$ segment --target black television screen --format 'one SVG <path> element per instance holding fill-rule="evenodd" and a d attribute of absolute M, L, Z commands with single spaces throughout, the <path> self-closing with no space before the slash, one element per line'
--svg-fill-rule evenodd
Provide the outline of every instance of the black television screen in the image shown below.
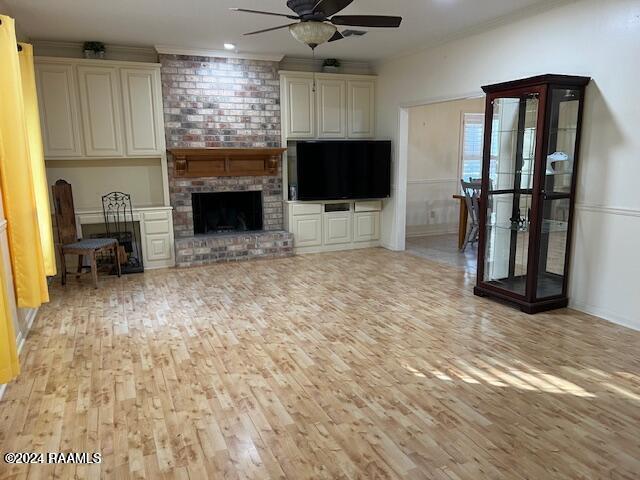
<path fill-rule="evenodd" d="M 391 141 L 303 141 L 297 143 L 297 178 L 298 200 L 369 199 L 390 197 Z"/>

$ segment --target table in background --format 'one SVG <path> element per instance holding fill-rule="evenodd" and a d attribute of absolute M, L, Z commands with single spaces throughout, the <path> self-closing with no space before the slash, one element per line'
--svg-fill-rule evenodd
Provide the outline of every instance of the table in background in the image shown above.
<path fill-rule="evenodd" d="M 459 219 L 458 242 L 458 248 L 461 250 L 464 244 L 467 229 L 468 211 L 465 196 L 460 194 L 456 194 L 452 197 L 459 200 L 460 207 L 459 208 Z"/>

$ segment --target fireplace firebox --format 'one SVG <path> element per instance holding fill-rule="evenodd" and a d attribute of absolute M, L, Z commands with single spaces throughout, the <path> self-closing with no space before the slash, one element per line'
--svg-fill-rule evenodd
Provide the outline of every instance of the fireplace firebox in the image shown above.
<path fill-rule="evenodd" d="M 192 193 L 192 202 L 194 229 L 194 235 L 225 233 L 263 230 L 262 191 L 243 191 L 241 192 L 220 192 Z"/>

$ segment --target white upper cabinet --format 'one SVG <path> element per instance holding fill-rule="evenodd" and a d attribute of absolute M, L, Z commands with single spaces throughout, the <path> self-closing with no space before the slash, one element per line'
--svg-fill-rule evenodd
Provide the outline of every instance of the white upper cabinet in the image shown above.
<path fill-rule="evenodd" d="M 36 57 L 37 86 L 44 144 L 45 158 L 111 158 L 134 157 L 160 157 L 164 155 L 164 125 L 159 64 L 46 57 Z"/>
<path fill-rule="evenodd" d="M 318 137 L 323 138 L 345 138 L 347 133 L 346 125 L 347 119 L 346 82 L 344 80 L 322 79 L 317 81 L 316 90 L 318 121 Z"/>
<path fill-rule="evenodd" d="M 161 131 L 162 127 L 157 120 L 162 116 L 162 106 L 157 101 L 160 97 L 160 76 L 157 69 L 122 68 L 120 72 L 122 87 L 126 144 L 126 152 L 128 156 L 141 156 L 156 155 L 162 152 L 162 146 L 161 136 L 165 133 Z"/>
<path fill-rule="evenodd" d="M 313 89 L 313 79 L 301 77 L 286 77 L 284 83 L 284 89 L 286 97 L 286 103 L 285 130 L 287 138 L 313 138 L 315 135 L 315 101 Z"/>
<path fill-rule="evenodd" d="M 61 157 L 79 157 L 83 154 L 78 101 L 76 93 L 77 89 L 72 65 L 65 65 L 53 63 L 40 63 L 35 66 L 39 106 L 45 156 L 50 158 Z"/>
<path fill-rule="evenodd" d="M 342 139 L 352 138 L 357 139 L 375 138 L 375 76 L 358 75 L 296 72 L 281 72 L 281 81 L 283 138 L 292 140 L 313 138 Z"/>
<path fill-rule="evenodd" d="M 87 156 L 98 157 L 118 157 L 124 154 L 124 146 L 122 140 L 122 116 L 120 108 L 120 97 L 118 75 L 117 69 L 113 67 L 78 66 L 78 72 L 80 99 L 82 108 L 83 130 Z"/>
<path fill-rule="evenodd" d="M 348 100 L 348 137 L 353 138 L 373 138 L 375 135 L 374 119 L 375 113 L 375 86 L 374 82 L 368 81 L 357 81 L 347 80 Z"/>

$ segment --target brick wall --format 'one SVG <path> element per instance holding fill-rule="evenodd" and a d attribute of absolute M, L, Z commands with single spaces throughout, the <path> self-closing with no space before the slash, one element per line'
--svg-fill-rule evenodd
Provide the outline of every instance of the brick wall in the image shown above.
<path fill-rule="evenodd" d="M 167 147 L 280 147 L 280 88 L 277 62 L 170 55 L 160 55 L 166 137 Z M 276 176 L 175 178 L 173 159 L 169 155 L 168 166 L 170 201 L 174 209 L 174 224 L 177 265 L 183 266 L 264 256 L 274 257 L 292 255 L 292 235 L 283 231 L 283 214 L 281 165 Z M 193 227 L 192 192 L 240 191 L 244 190 L 262 191 L 263 215 L 263 229 L 267 232 L 205 237 L 194 237 Z"/>
<path fill-rule="evenodd" d="M 168 55 L 160 55 L 167 147 L 275 147 L 280 146 L 280 91 L 277 62 L 237 59 Z"/>

